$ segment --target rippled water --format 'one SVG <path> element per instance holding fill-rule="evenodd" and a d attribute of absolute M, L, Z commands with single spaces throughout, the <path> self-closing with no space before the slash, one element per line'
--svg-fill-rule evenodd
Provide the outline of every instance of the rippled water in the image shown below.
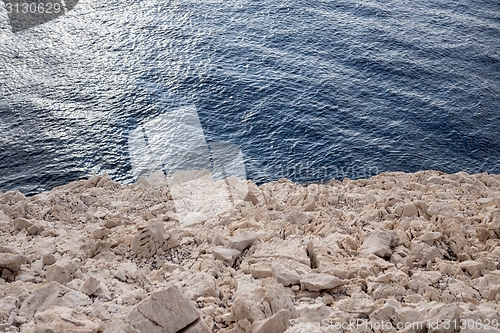
<path fill-rule="evenodd" d="M 108 172 L 116 181 L 132 182 L 132 171 L 128 150 L 128 135 L 141 124 L 178 107 L 195 105 L 207 141 L 225 141 L 239 146 L 243 154 L 248 178 L 259 183 L 284 177 L 303 182 L 365 177 L 384 171 L 415 171 L 424 169 L 500 173 L 500 4 L 497 0 L 363 1 L 359 0 L 313 1 L 254 0 L 250 1 L 135 1 L 97 1 L 84 0 L 65 15 L 37 27 L 13 34 L 8 25 L 6 12 L 1 12 L 0 45 L 0 190 L 19 189 L 26 193 L 35 193 L 95 173 Z"/>

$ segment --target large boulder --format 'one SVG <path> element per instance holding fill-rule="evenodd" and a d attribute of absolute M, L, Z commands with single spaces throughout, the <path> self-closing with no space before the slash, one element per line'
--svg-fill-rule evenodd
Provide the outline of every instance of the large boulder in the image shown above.
<path fill-rule="evenodd" d="M 228 246 L 232 248 L 237 250 L 242 251 L 249 247 L 256 241 L 258 236 L 257 236 L 256 232 L 246 231 L 232 237 L 228 240 Z"/>
<path fill-rule="evenodd" d="M 180 331 L 187 332 L 192 332 L 209 333 L 210 331 L 206 325 L 201 320 L 198 312 L 190 300 L 184 297 L 178 287 L 171 286 L 164 290 L 154 293 L 146 299 L 133 308 L 128 317 L 127 320 L 137 333 L 176 333 Z"/>
<path fill-rule="evenodd" d="M 45 283 L 35 290 L 33 292 L 22 304 L 19 311 L 19 315 L 26 318 L 31 319 L 39 312 L 43 312 L 53 306 L 57 306 L 74 308 L 80 306 L 85 306 L 90 304 L 91 302 L 90 298 L 84 294 L 61 285 L 57 282 L 54 281 Z"/>

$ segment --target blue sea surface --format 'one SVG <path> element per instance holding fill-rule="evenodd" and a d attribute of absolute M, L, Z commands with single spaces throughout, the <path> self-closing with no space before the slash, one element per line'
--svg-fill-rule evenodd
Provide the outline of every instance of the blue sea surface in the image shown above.
<path fill-rule="evenodd" d="M 332 179 L 369 177 L 384 171 L 416 171 L 434 168 L 451 174 L 458 171 L 500 173 L 500 2 L 496 0 L 373 0 L 303 1 L 267 0 L 97 1 L 83 0 L 67 14 L 37 27 L 15 33 L 9 28 L 6 11 L 0 3 L 0 191 L 17 189 L 27 194 L 34 194 L 93 174 L 106 172 L 115 180 L 126 183 L 133 181 L 128 144 L 128 134 L 145 122 L 180 107 L 195 106 L 207 141 L 224 141 L 239 146 L 243 154 L 248 179 L 261 183 L 285 177 L 298 182 L 320 182 Z"/>

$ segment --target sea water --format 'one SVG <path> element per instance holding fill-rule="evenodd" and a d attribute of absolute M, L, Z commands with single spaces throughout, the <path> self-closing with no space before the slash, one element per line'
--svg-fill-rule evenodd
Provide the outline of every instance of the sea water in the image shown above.
<path fill-rule="evenodd" d="M 82 0 L 63 15 L 39 25 L 13 33 L 5 7 L 0 0 L 0 190 L 18 189 L 28 195 L 95 174 L 107 173 L 118 182 L 131 183 L 154 162 L 165 171 L 191 166 L 193 152 L 200 151 L 204 163 L 220 174 L 239 173 L 258 183 L 286 177 L 298 182 L 320 182 L 332 179 L 369 177 L 384 171 L 412 171 L 435 169 L 450 173 L 461 171 L 500 173 L 500 2 L 491 0 L 445 0 L 411 1 L 395 0 L 283 1 L 271 0 L 233 1 L 201 0 L 165 1 L 113 0 L 101 2 Z M 178 110 L 195 110 L 197 125 L 180 127 Z"/>

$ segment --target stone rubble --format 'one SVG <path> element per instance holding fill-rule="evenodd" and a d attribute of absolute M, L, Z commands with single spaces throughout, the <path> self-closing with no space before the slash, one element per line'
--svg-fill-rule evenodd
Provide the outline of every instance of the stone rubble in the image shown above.
<path fill-rule="evenodd" d="M 29 198 L 14 190 L 0 195 L 0 332 L 83 332 L 88 333 L 183 332 L 260 333 L 338 332 L 500 332 L 500 176 L 483 173 L 472 175 L 463 172 L 449 175 L 434 170 L 414 173 L 384 173 L 369 179 L 333 181 L 327 184 L 300 185 L 284 179 L 258 186 L 251 182 L 233 177 L 215 182 L 219 189 L 226 188 L 233 207 L 214 207 L 190 190 L 196 188 L 196 176 L 185 190 L 176 178 L 174 196 L 167 185 L 173 182 L 158 172 L 131 185 L 121 185 L 104 176 L 78 181 Z M 204 215 L 203 219 L 181 223 L 175 207 L 182 207 L 185 216 Z M 182 179 L 189 179 L 189 173 L 183 172 Z M 189 201 L 178 203 L 189 194 Z M 211 188 L 199 192 L 206 196 Z"/>

